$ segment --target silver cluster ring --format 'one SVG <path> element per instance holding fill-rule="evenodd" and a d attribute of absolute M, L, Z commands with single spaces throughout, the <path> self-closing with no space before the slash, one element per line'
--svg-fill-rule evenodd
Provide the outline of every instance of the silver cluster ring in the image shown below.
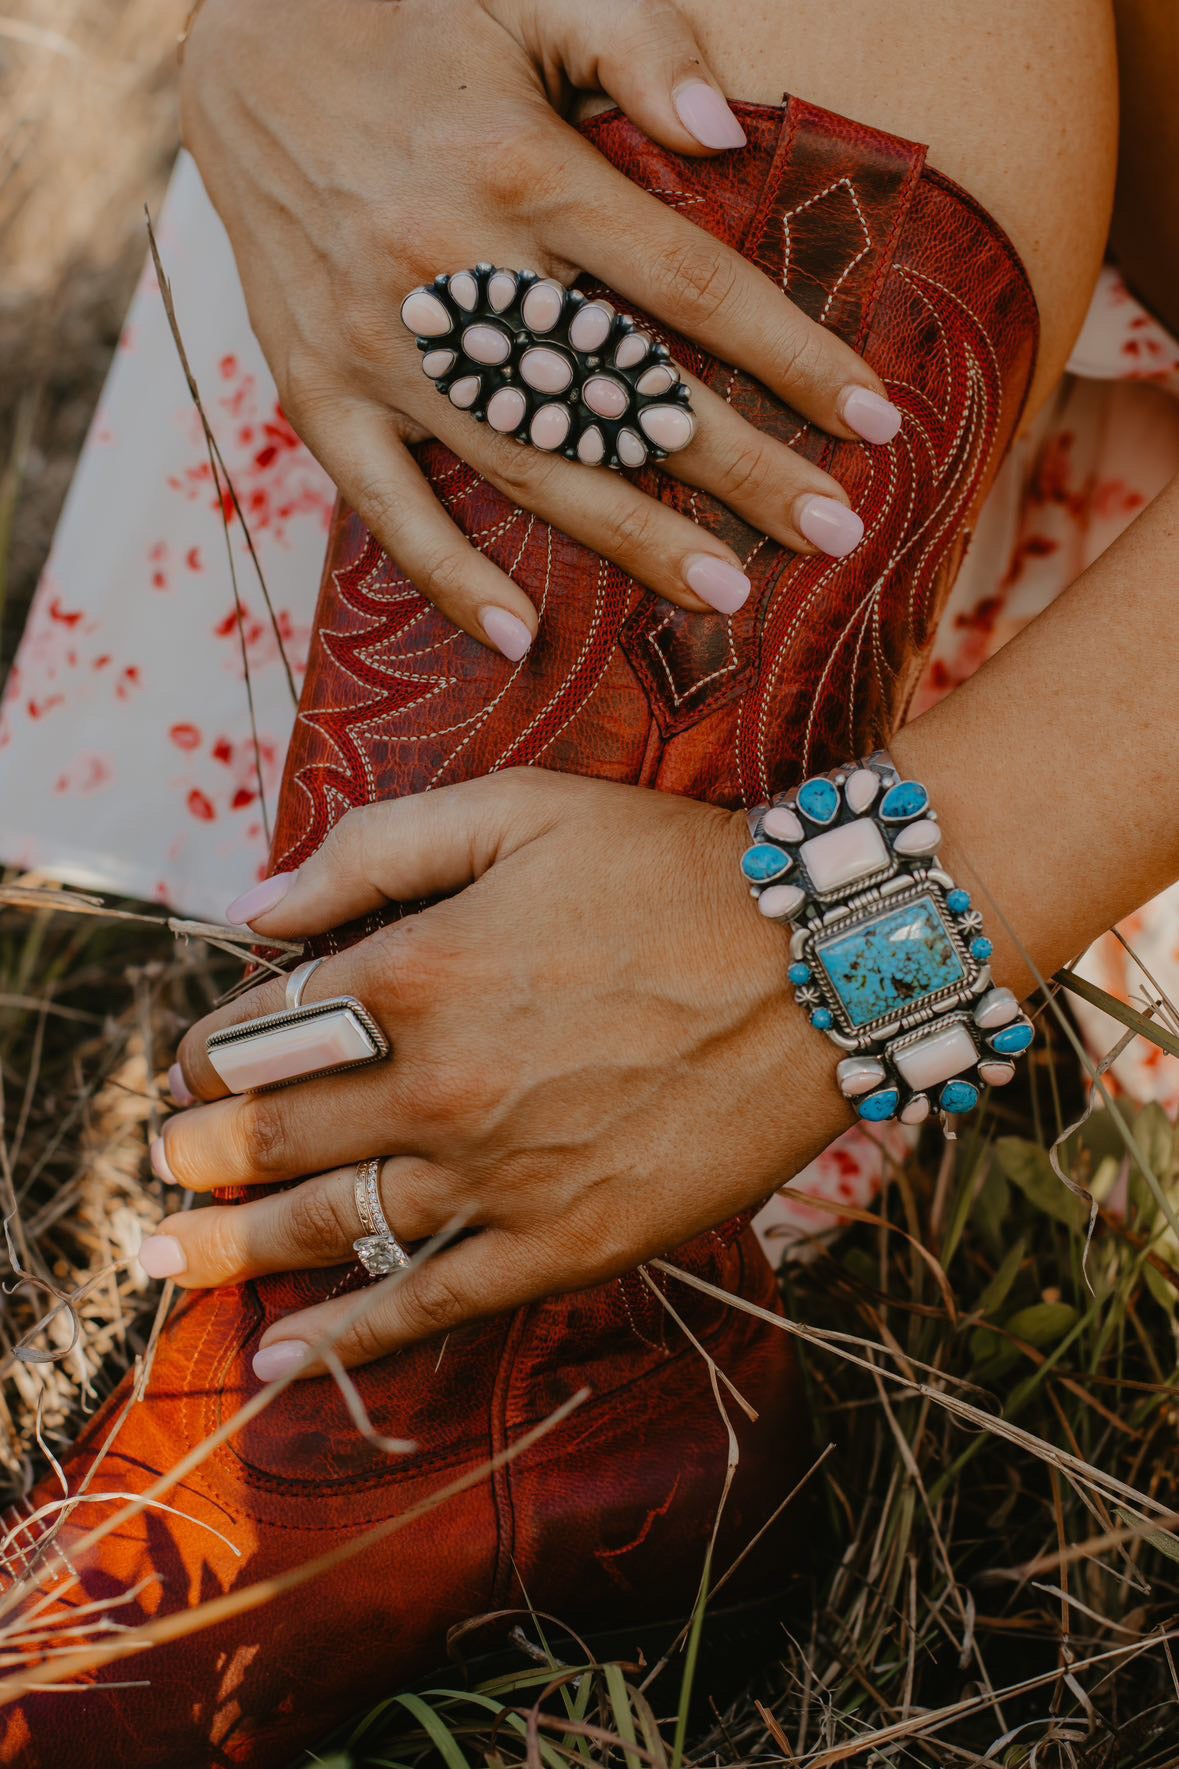
<path fill-rule="evenodd" d="M 384 1213 L 379 1194 L 379 1182 L 382 1163 L 379 1159 L 369 1159 L 357 1163 L 354 1178 L 354 1194 L 358 1215 L 364 1232 L 353 1244 L 353 1250 L 369 1276 L 383 1276 L 410 1265 L 410 1256 L 392 1231 Z"/>
<path fill-rule="evenodd" d="M 425 374 L 451 403 L 502 434 L 589 465 L 638 468 L 688 446 L 696 430 L 689 392 L 665 346 L 603 299 L 589 298 L 531 270 L 509 270 L 482 263 L 412 290 L 400 307 L 402 323 L 416 338 Z"/>

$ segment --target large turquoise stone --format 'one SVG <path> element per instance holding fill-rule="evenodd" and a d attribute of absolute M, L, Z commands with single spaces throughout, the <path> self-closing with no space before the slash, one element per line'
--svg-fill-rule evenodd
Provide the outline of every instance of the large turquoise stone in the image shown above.
<path fill-rule="evenodd" d="M 744 876 L 753 884 L 763 884 L 783 876 L 793 865 L 791 857 L 781 849 L 771 844 L 762 843 L 751 847 L 744 855 L 741 863 Z"/>
<path fill-rule="evenodd" d="M 885 795 L 879 807 L 880 818 L 889 821 L 908 820 L 924 812 L 929 805 L 929 796 L 926 788 L 918 782 L 905 781 L 894 785 Z"/>
<path fill-rule="evenodd" d="M 840 799 L 836 787 L 829 781 L 821 777 L 815 777 L 805 782 L 800 788 L 797 795 L 797 806 L 812 822 L 822 825 L 830 823 L 839 809 Z"/>
<path fill-rule="evenodd" d="M 814 947 L 814 956 L 823 967 L 853 1027 L 861 1027 L 881 1019 L 890 1018 L 964 979 L 964 968 L 933 899 L 928 894 L 907 905 L 883 911 L 853 928 Z"/>
<path fill-rule="evenodd" d="M 1034 1028 L 1028 1021 L 1018 1021 L 996 1033 L 988 1040 L 995 1051 L 1007 1055 L 1014 1055 L 1025 1051 L 1034 1040 Z"/>
<path fill-rule="evenodd" d="M 939 1099 L 940 1108 L 949 1114 L 960 1114 L 972 1110 L 977 1104 L 980 1096 L 979 1089 L 971 1083 L 963 1080 L 950 1081 L 942 1090 Z"/>

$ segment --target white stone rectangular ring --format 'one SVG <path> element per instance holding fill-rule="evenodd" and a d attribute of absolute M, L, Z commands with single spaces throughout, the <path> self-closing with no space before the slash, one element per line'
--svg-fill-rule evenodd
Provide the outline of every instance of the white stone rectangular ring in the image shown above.
<path fill-rule="evenodd" d="M 205 1044 L 210 1063 L 231 1093 L 238 1094 L 284 1086 L 292 1083 L 360 1067 L 383 1059 L 391 1053 L 388 1041 L 369 1011 L 355 997 L 341 996 L 270 1014 L 212 1034 Z"/>

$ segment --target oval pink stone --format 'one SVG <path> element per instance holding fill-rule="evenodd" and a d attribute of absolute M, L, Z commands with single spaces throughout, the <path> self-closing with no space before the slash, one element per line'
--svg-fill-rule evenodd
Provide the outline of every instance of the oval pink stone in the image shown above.
<path fill-rule="evenodd" d="M 571 383 L 573 376 L 572 366 L 568 359 L 554 349 L 542 346 L 528 349 L 522 357 L 520 368 L 522 376 L 528 385 L 541 392 L 555 394 L 564 391 Z"/>
<path fill-rule="evenodd" d="M 440 299 L 424 287 L 411 292 L 402 304 L 400 315 L 403 323 L 414 336 L 437 338 L 452 330 L 451 316 Z"/>
<path fill-rule="evenodd" d="M 625 412 L 629 402 L 627 389 L 618 381 L 604 376 L 593 376 L 586 383 L 583 394 L 584 402 L 589 409 L 601 417 L 612 419 L 620 418 Z"/>
<path fill-rule="evenodd" d="M 603 458 L 605 450 L 604 438 L 597 426 L 591 425 L 582 434 L 578 442 L 577 449 L 578 458 L 585 464 L 599 464 Z"/>
<path fill-rule="evenodd" d="M 619 458 L 623 465 L 632 468 L 642 467 L 647 458 L 647 450 L 640 437 L 632 429 L 624 428 L 619 432 L 616 445 Z"/>
<path fill-rule="evenodd" d="M 498 389 L 489 402 L 487 409 L 487 420 L 492 428 L 502 433 L 514 432 L 524 418 L 526 407 L 524 395 L 516 388 L 505 388 Z"/>
<path fill-rule="evenodd" d="M 475 278 L 469 270 L 464 270 L 449 277 L 448 289 L 451 296 L 460 307 L 469 312 L 474 310 L 478 297 L 478 286 Z"/>
<path fill-rule="evenodd" d="M 506 360 L 510 352 L 510 342 L 506 334 L 494 326 L 477 324 L 466 328 L 462 335 L 462 346 L 466 354 L 473 360 L 481 363 L 495 365 Z"/>
<path fill-rule="evenodd" d="M 678 372 L 672 365 L 665 363 L 657 363 L 645 370 L 636 383 L 638 392 L 648 396 L 656 397 L 668 392 L 678 381 Z"/>
<path fill-rule="evenodd" d="M 588 303 L 579 309 L 570 327 L 569 340 L 575 349 L 585 352 L 595 352 L 604 344 L 609 334 L 613 315 L 613 309 L 603 303 Z"/>
<path fill-rule="evenodd" d="M 456 352 L 448 349 L 437 349 L 427 352 L 422 358 L 422 368 L 426 375 L 433 379 L 440 379 L 452 367 L 456 359 Z"/>
<path fill-rule="evenodd" d="M 498 313 L 503 311 L 511 305 L 516 297 L 517 285 L 515 276 L 502 270 L 496 270 L 488 281 L 488 299 L 493 310 Z"/>
<path fill-rule="evenodd" d="M 478 396 L 481 384 L 480 377 L 472 374 L 461 378 L 453 383 L 448 391 L 448 396 L 453 405 L 461 409 L 467 409 L 473 405 Z"/>
<path fill-rule="evenodd" d="M 524 298 L 522 312 L 525 325 L 536 332 L 545 332 L 551 330 L 560 318 L 564 306 L 565 292 L 561 285 L 552 281 L 542 281 L 532 286 Z"/>
<path fill-rule="evenodd" d="M 618 368 L 625 369 L 636 366 L 647 354 L 651 342 L 646 334 L 636 331 L 628 334 L 621 340 L 614 353 L 614 363 Z"/>
<path fill-rule="evenodd" d="M 570 428 L 571 416 L 567 407 L 559 404 L 550 404 L 541 407 L 534 416 L 530 428 L 531 441 L 540 449 L 550 451 L 560 448 L 565 442 Z"/>
<path fill-rule="evenodd" d="M 661 448 L 670 451 L 682 449 L 690 442 L 694 431 L 693 421 L 690 413 L 681 407 L 666 405 L 658 405 L 646 409 L 639 414 L 640 427 L 649 440 Z"/>

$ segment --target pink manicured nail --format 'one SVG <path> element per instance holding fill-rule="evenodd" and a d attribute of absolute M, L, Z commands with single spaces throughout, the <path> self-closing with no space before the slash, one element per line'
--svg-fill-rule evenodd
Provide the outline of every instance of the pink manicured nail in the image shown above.
<path fill-rule="evenodd" d="M 153 1279 L 165 1279 L 177 1276 L 185 1271 L 187 1262 L 182 1245 L 178 1239 L 169 1235 L 162 1234 L 146 1237 L 141 1245 L 138 1257 L 145 1272 Z"/>
<path fill-rule="evenodd" d="M 899 408 L 873 391 L 862 387 L 852 387 L 844 395 L 840 408 L 844 422 L 862 438 L 873 444 L 886 444 L 897 435 L 902 423 L 902 414 Z"/>
<path fill-rule="evenodd" d="M 267 1382 L 286 1376 L 303 1363 L 309 1348 L 308 1343 L 301 1340 L 294 1339 L 274 1343 L 261 1348 L 255 1355 L 252 1361 L 253 1372 L 260 1381 Z"/>
<path fill-rule="evenodd" d="M 488 640 L 503 655 L 511 661 L 518 662 L 527 654 L 533 642 L 533 637 L 529 629 L 523 621 L 509 612 L 499 608 L 489 607 L 482 612 L 481 623 Z"/>
<path fill-rule="evenodd" d="M 174 1063 L 169 1069 L 168 1078 L 168 1087 L 170 1095 L 175 1104 L 182 1107 L 192 1106 L 195 1102 L 195 1098 L 185 1082 L 182 1070 L 178 1063 Z"/>
<path fill-rule="evenodd" d="M 232 901 L 225 912 L 227 920 L 231 925 L 245 926 L 274 908 L 287 894 L 299 874 L 296 870 L 278 873 L 256 885 Z"/>
<path fill-rule="evenodd" d="M 149 1150 L 149 1160 L 154 1173 L 162 1180 L 169 1184 L 174 1185 L 178 1183 L 168 1164 L 163 1136 L 157 1136 L 152 1140 Z"/>
<path fill-rule="evenodd" d="M 797 525 L 802 534 L 822 551 L 833 557 L 842 557 L 851 552 L 862 540 L 864 531 L 863 522 L 855 512 L 837 500 L 819 495 L 811 495 L 801 500 L 796 511 Z"/>
<path fill-rule="evenodd" d="M 689 555 L 684 561 L 683 576 L 688 587 L 718 612 L 730 615 L 742 607 L 750 594 L 750 580 L 740 569 L 711 554 Z"/>
<path fill-rule="evenodd" d="M 692 81 L 679 87 L 673 94 L 673 104 L 682 124 L 695 139 L 707 148 L 732 149 L 746 146 L 747 134 L 723 97 L 715 88 L 703 81 Z"/>

